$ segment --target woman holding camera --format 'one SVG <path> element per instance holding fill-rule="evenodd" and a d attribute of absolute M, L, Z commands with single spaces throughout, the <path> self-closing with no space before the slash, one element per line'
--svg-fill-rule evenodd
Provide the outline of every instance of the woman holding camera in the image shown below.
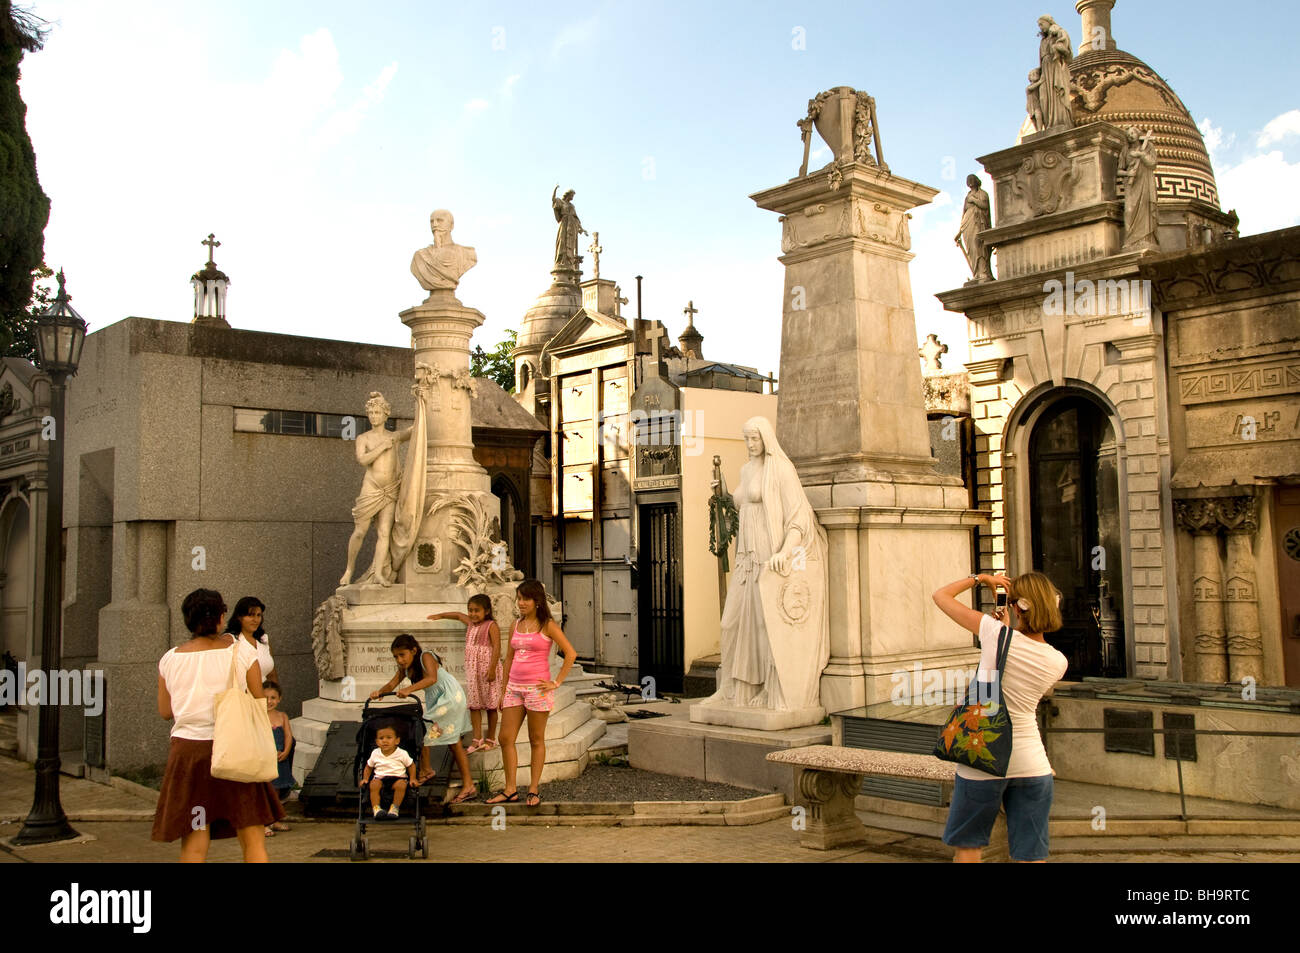
<path fill-rule="evenodd" d="M 1068 664 L 1064 655 L 1045 641 L 1044 634 L 1061 628 L 1060 593 L 1045 575 L 1031 571 L 1012 579 L 998 575 L 977 575 L 950 583 L 933 594 L 934 603 L 954 622 L 978 636 L 981 648 L 979 681 L 989 681 L 997 671 L 996 656 L 999 637 L 1003 624 L 1013 629 L 1001 686 L 1006 710 L 1012 726 L 1012 749 L 1006 777 L 998 777 L 960 763 L 956 767 L 957 774 L 943 842 L 955 848 L 954 862 L 979 862 L 982 848 L 987 845 L 1000 808 L 1005 805 L 1010 857 L 1015 862 L 1045 862 L 1049 849 L 1048 824 L 1052 800 L 1053 774 L 1034 716 L 1039 702 L 1064 675 Z M 1006 590 L 1009 604 L 992 617 L 957 601 L 956 596 L 981 583 Z"/>

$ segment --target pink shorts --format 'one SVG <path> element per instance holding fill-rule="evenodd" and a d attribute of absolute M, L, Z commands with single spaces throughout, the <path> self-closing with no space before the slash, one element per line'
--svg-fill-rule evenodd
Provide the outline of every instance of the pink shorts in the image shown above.
<path fill-rule="evenodd" d="M 527 711 L 548 712 L 554 708 L 554 690 L 541 690 L 535 686 L 519 685 L 511 683 L 507 685 L 502 704 L 502 709 L 523 706 Z"/>

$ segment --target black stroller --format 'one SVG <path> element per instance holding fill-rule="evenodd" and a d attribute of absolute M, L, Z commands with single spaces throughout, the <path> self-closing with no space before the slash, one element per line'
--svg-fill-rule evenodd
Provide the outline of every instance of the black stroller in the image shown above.
<path fill-rule="evenodd" d="M 418 787 L 409 788 L 401 806 L 399 818 L 372 817 L 368 788 L 358 788 L 358 810 L 355 834 L 349 845 L 349 856 L 352 861 L 368 859 L 370 853 L 366 833 L 368 825 L 391 826 L 408 823 L 412 825 L 413 831 L 408 840 L 407 857 L 413 860 L 418 851 L 423 858 L 429 857 L 425 821 L 422 816 L 422 804 L 440 787 L 445 791 L 447 780 L 447 765 L 440 763 L 434 766 L 435 778 Z M 366 762 L 375 747 L 376 734 L 381 727 L 393 727 L 397 732 L 400 746 L 418 765 L 425 735 L 422 705 L 417 695 L 411 695 L 401 704 L 370 710 L 371 701 L 367 699 L 362 712 L 362 722 L 357 731 L 357 748 L 354 761 L 353 784 L 359 786 Z M 386 791 L 381 797 L 381 807 L 386 811 L 392 795 Z"/>

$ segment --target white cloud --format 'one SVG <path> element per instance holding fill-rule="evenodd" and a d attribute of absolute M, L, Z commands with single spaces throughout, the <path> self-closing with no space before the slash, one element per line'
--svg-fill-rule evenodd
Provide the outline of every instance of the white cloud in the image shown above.
<path fill-rule="evenodd" d="M 580 45 L 589 41 L 594 37 L 597 26 L 597 18 L 593 16 L 587 19 L 568 24 L 562 28 L 553 43 L 551 50 L 552 58 L 558 57 L 567 47 Z"/>
<path fill-rule="evenodd" d="M 381 102 L 398 69 L 398 64 L 394 62 L 383 69 L 377 78 L 364 88 L 360 96 L 351 106 L 328 117 L 313 138 L 313 144 L 319 148 L 323 148 L 334 145 L 352 135 L 358 130 L 365 115 L 371 108 Z"/>
<path fill-rule="evenodd" d="M 464 109 L 467 113 L 476 114 L 487 110 L 491 105 L 488 100 L 481 98 L 474 98 L 465 103 Z"/>
<path fill-rule="evenodd" d="M 1276 117 L 1267 124 L 1261 132 L 1256 143 L 1259 148 L 1265 148 L 1291 135 L 1300 135 L 1300 109 L 1293 109 Z"/>
<path fill-rule="evenodd" d="M 1240 230 L 1244 236 L 1300 224 L 1300 163 L 1288 163 L 1282 151 L 1254 152 L 1232 162 L 1225 156 L 1236 140 L 1235 134 L 1226 134 L 1207 117 L 1198 124 L 1213 164 L 1221 208 L 1235 209 L 1241 219 Z M 1300 110 L 1291 110 L 1277 116 L 1266 125 L 1256 140 L 1256 147 L 1261 149 L 1290 135 L 1300 134 Z"/>
<path fill-rule="evenodd" d="M 1221 205 L 1224 209 L 1235 208 L 1241 220 L 1240 231 L 1244 235 L 1284 228 L 1300 224 L 1300 163 L 1288 163 L 1281 152 L 1275 150 L 1252 156 L 1234 166 L 1218 165 L 1215 171 Z"/>
<path fill-rule="evenodd" d="M 513 94 L 514 85 L 521 79 L 521 74 L 510 74 L 504 81 L 502 87 L 502 97 L 509 99 Z"/>
<path fill-rule="evenodd" d="M 1211 120 L 1207 117 L 1197 125 L 1203 137 L 1208 153 L 1213 161 L 1221 150 L 1225 150 L 1233 145 L 1235 141 L 1235 134 L 1229 134 L 1225 140 L 1222 128 L 1214 126 Z"/>

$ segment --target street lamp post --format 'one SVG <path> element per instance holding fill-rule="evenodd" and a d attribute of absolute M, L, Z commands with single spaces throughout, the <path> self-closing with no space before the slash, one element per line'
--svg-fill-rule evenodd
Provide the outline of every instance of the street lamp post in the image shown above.
<path fill-rule="evenodd" d="M 59 797 L 59 701 L 51 697 L 50 686 L 56 684 L 55 673 L 61 666 L 62 535 L 65 385 L 68 377 L 76 374 L 87 326 L 69 303 L 63 271 L 59 270 L 59 293 L 48 311 L 37 319 L 38 365 L 51 379 L 51 414 L 54 426 L 47 456 L 47 517 L 46 521 L 41 664 L 46 673 L 46 690 L 40 701 L 34 804 L 14 842 L 20 845 L 54 842 L 79 836 L 66 819 Z"/>

